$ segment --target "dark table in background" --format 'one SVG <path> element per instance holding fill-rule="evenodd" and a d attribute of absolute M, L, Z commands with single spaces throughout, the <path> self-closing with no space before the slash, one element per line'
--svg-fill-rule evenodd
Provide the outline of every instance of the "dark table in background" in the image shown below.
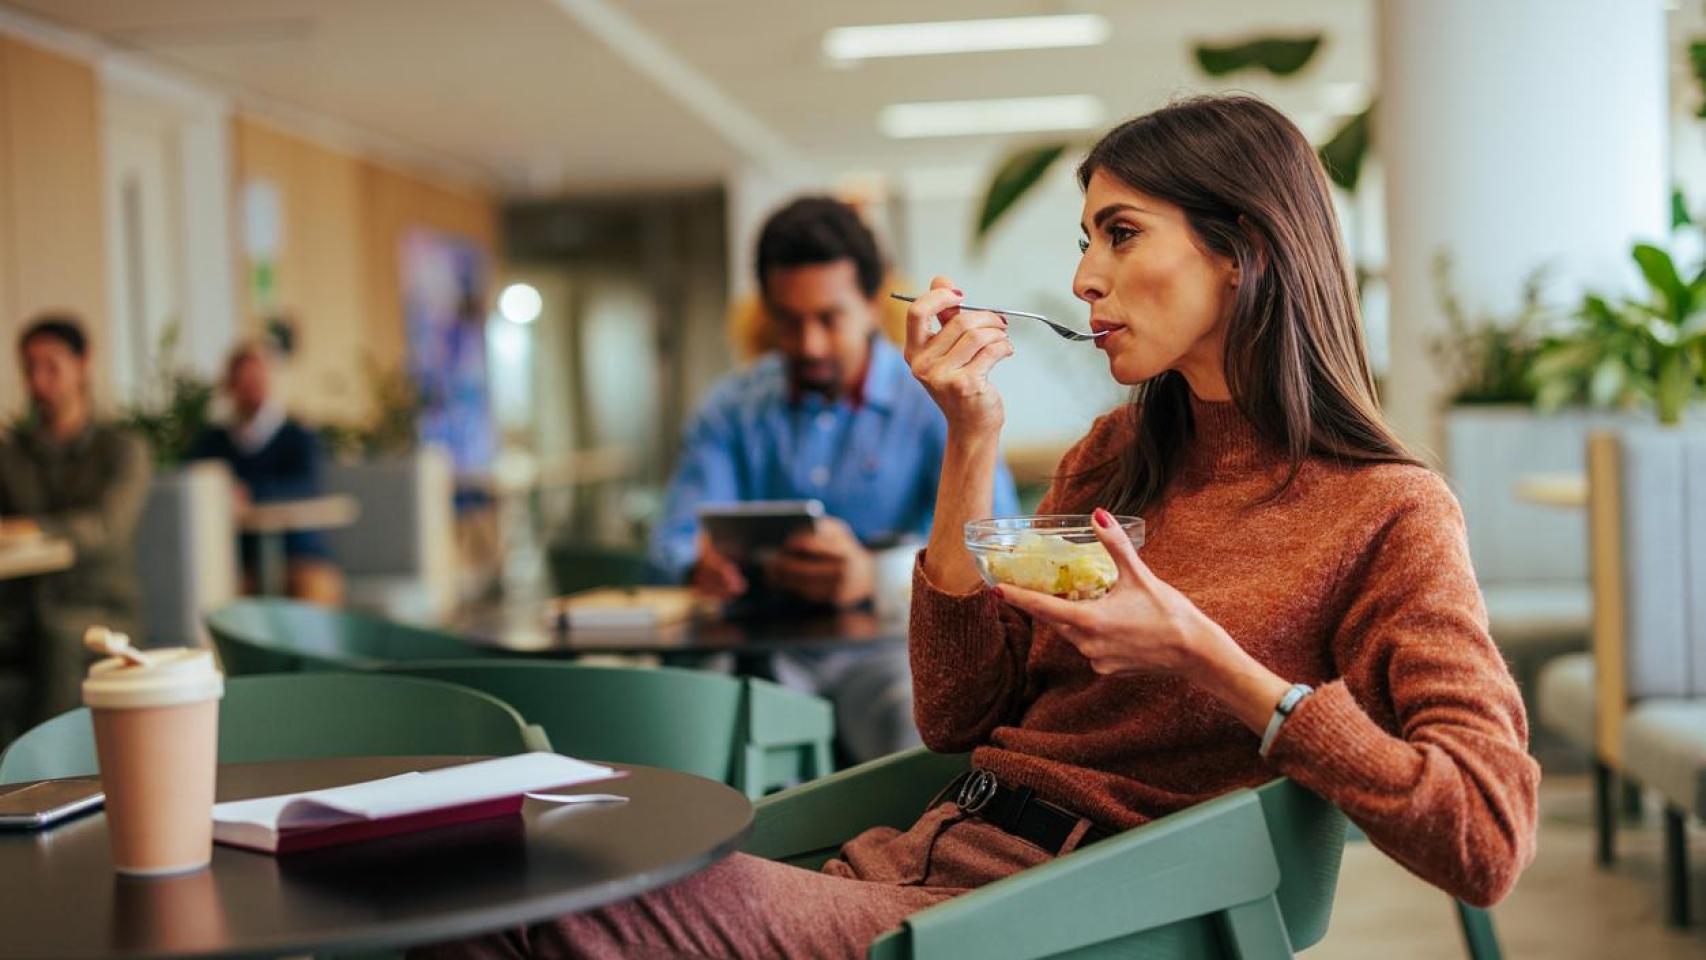
<path fill-rule="evenodd" d="M 608 629 L 593 631 L 571 631 L 559 624 L 547 624 L 543 604 L 521 604 L 492 610 L 472 612 L 455 623 L 456 632 L 469 642 L 510 653 L 546 657 L 575 657 L 594 654 L 659 655 L 673 661 L 690 660 L 717 653 L 756 654 L 805 650 L 828 650 L 872 644 L 904 644 L 907 636 L 907 618 L 884 618 L 868 611 L 850 611 L 834 614 L 747 620 L 701 618 L 654 629 Z"/>
<path fill-rule="evenodd" d="M 751 828 L 752 806 L 740 793 L 714 781 L 654 768 L 622 766 L 631 776 L 563 791 L 620 793 L 631 798 L 627 803 L 561 807 L 528 800 L 524 814 L 279 857 L 215 845 L 212 867 L 183 877 L 147 880 L 120 877 L 111 870 L 104 814 L 96 814 L 40 832 L 0 832 L 0 958 L 124 958 L 270 956 L 397 948 L 460 938 L 596 907 L 676 882 L 737 850 Z M 372 757 L 221 766 L 218 799 L 229 800 L 328 787 L 478 759 L 434 757 Z"/>

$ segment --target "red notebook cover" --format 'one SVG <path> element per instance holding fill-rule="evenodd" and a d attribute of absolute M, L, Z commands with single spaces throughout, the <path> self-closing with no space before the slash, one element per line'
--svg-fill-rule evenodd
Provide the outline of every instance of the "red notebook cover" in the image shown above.
<path fill-rule="evenodd" d="M 387 818 L 350 822 L 324 827 L 301 828 L 279 832 L 276 850 L 244 844 L 232 844 L 247 849 L 283 854 L 363 841 L 473 821 L 519 814 L 525 797 L 515 796 Z"/>

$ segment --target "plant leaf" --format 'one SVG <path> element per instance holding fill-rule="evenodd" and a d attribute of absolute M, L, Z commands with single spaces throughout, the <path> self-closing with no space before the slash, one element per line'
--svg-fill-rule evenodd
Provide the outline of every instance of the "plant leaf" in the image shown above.
<path fill-rule="evenodd" d="M 1605 357 L 1595 368 L 1589 384 L 1588 392 L 1590 403 L 1599 407 L 1611 406 L 1620 398 L 1627 380 L 1627 369 L 1618 357 Z"/>
<path fill-rule="evenodd" d="M 1289 76 L 1299 71 L 1311 61 L 1322 41 L 1320 33 L 1311 36 L 1288 37 L 1260 37 L 1244 42 L 1225 45 L 1198 43 L 1194 49 L 1197 61 L 1203 71 L 1213 77 L 1222 77 L 1247 69 L 1262 69 L 1277 76 Z"/>
<path fill-rule="evenodd" d="M 1318 150 L 1319 157 L 1332 181 L 1347 191 L 1355 191 L 1363 163 L 1372 145 L 1373 134 L 1372 115 L 1374 108 L 1374 104 L 1349 120 Z"/>
<path fill-rule="evenodd" d="M 998 167 L 986 191 L 974 233 L 974 239 L 980 247 L 994 224 L 1040 181 L 1043 176 L 1068 148 L 1071 144 L 1060 142 L 1027 148 L 1008 155 Z"/>
<path fill-rule="evenodd" d="M 1688 210 L 1685 197 L 1680 187 L 1674 187 L 1671 194 L 1671 226 L 1673 230 L 1693 224 L 1693 218 Z"/>
<path fill-rule="evenodd" d="M 1689 44 L 1689 55 L 1693 72 L 1697 81 L 1706 89 L 1706 41 L 1697 40 Z M 1706 101 L 1703 101 L 1695 114 L 1700 117 L 1706 118 Z"/>
<path fill-rule="evenodd" d="M 1679 324 L 1691 311 L 1691 294 L 1688 288 L 1682 281 L 1669 254 L 1656 246 L 1644 243 L 1635 245 L 1632 254 L 1649 284 L 1666 299 L 1668 307 L 1668 319 Z"/>

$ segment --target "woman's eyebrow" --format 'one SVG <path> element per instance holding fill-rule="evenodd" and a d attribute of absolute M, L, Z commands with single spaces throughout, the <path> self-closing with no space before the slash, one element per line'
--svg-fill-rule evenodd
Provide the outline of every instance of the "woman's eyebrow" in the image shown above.
<path fill-rule="evenodd" d="M 1104 207 L 1097 211 L 1092 218 L 1095 226 L 1099 227 L 1108 219 L 1122 212 L 1132 212 L 1145 213 L 1149 212 L 1132 204 L 1116 203 Z"/>

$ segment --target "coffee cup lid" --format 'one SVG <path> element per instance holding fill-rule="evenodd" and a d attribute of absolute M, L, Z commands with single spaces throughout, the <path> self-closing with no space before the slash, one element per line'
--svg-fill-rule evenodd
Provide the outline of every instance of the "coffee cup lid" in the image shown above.
<path fill-rule="evenodd" d="M 209 650 L 186 648 L 168 648 L 147 651 L 149 663 L 141 666 L 119 656 L 106 658 L 94 664 L 82 685 L 83 703 L 92 708 L 120 709 L 177 705 L 221 698 L 223 691 L 223 678 Z"/>

